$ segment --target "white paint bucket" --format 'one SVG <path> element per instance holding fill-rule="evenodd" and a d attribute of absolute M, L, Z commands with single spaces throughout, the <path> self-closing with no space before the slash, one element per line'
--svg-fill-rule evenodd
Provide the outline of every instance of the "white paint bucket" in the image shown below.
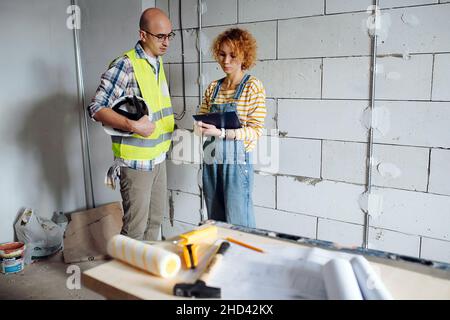
<path fill-rule="evenodd" d="M 21 242 L 10 242 L 6 243 L 0 244 L 0 272 L 4 274 L 8 274 L 15 273 L 22 271 L 24 266 L 24 258 L 25 244 Z"/>

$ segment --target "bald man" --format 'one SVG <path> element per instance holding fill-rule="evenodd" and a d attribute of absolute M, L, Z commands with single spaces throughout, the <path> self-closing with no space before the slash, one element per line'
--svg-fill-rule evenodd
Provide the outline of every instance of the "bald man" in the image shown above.
<path fill-rule="evenodd" d="M 107 71 L 102 75 L 100 83 L 95 95 L 88 107 L 89 114 L 92 119 L 108 126 L 128 132 L 133 132 L 133 136 L 112 136 L 112 149 L 114 154 L 115 164 L 120 163 L 120 190 L 124 212 L 123 225 L 121 233 L 138 240 L 159 240 L 162 220 L 167 208 L 167 180 L 165 158 L 170 146 L 172 133 L 174 129 L 174 118 L 165 74 L 161 57 L 166 53 L 170 43 L 174 36 L 171 23 L 164 12 L 156 8 L 151 8 L 144 11 L 141 16 L 139 26 L 139 40 L 133 49 L 126 52 L 111 63 Z M 110 108 L 119 97 L 136 95 L 142 97 L 149 107 L 152 120 L 146 115 L 137 120 L 130 120 Z"/>

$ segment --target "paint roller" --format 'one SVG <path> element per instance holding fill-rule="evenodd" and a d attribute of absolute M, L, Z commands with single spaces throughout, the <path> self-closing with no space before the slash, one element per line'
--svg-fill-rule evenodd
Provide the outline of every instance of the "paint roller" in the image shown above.
<path fill-rule="evenodd" d="M 108 254 L 114 258 L 118 259 L 138 268 L 164 278 L 172 278 L 177 274 L 181 267 L 181 262 L 179 256 L 174 253 L 164 249 L 157 245 L 153 244 L 148 244 L 123 235 L 114 235 L 108 242 L 107 250 Z"/>

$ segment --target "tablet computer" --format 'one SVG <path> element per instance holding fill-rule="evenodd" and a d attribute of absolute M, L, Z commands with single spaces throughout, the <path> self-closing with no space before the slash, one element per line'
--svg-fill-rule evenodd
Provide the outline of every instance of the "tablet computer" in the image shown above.
<path fill-rule="evenodd" d="M 199 121 L 216 126 L 216 128 L 233 129 L 238 129 L 242 127 L 239 119 L 236 112 L 232 111 L 232 112 L 215 113 L 211 113 L 200 115 L 193 115 L 194 121 Z"/>

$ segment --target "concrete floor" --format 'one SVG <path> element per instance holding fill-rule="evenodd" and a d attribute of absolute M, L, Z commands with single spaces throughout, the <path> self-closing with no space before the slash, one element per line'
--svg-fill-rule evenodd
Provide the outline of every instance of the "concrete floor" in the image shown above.
<path fill-rule="evenodd" d="M 63 262 L 62 251 L 51 257 L 25 266 L 22 272 L 14 274 L 0 274 L 0 300 L 10 299 L 15 300 L 19 299 L 24 300 L 34 299 L 65 300 L 103 300 L 103 297 L 81 285 L 81 289 L 68 289 L 66 283 L 68 279 L 74 273 L 65 273 L 70 265 Z M 93 261 L 89 262 L 76 263 L 82 272 L 107 261 Z"/>

